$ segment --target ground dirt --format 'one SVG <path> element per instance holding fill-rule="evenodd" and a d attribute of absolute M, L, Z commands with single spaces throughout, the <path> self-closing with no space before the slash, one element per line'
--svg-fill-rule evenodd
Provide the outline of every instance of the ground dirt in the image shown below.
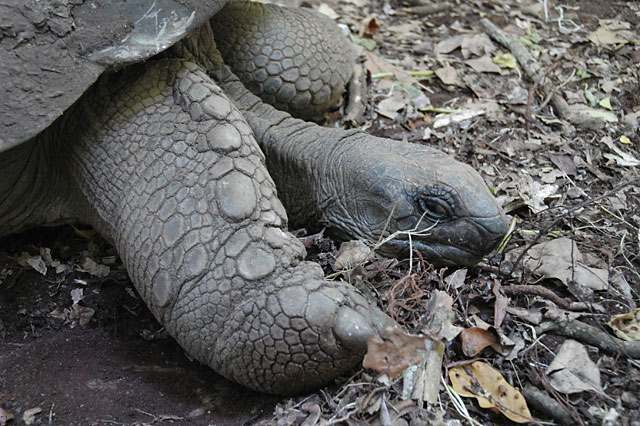
<path fill-rule="evenodd" d="M 545 20 L 541 2 L 457 1 L 445 12 L 422 16 L 395 1 L 390 3 L 342 0 L 326 4 L 350 30 L 376 42 L 365 65 L 369 84 L 364 109 L 355 124 L 374 134 L 434 146 L 477 168 L 518 223 L 504 251 L 467 270 L 462 284 L 455 284 L 450 269 L 434 269 L 417 258 L 397 261 L 377 258 L 342 277 L 372 295 L 410 333 L 424 333 L 429 299 L 437 288 L 453 296 L 454 325 L 468 329 L 491 323 L 498 338 L 507 337 L 516 344 L 467 355 L 459 336 L 446 344 L 442 374 L 471 359 L 488 363 L 516 388 L 534 387 L 564 409 L 559 418 L 526 396 L 534 419 L 555 424 L 640 425 L 640 356 L 602 348 L 575 335 L 591 369 L 579 371 L 601 382 L 594 390 L 559 391 L 547 369 L 569 338 L 558 332 L 542 332 L 541 325 L 574 316 L 608 335 L 614 335 L 606 324 L 612 315 L 633 311 L 640 302 L 640 161 L 639 110 L 640 8 L 635 1 L 568 1 L 549 3 L 549 20 Z M 391 379 L 371 369 L 361 369 L 317 393 L 289 399 L 256 394 L 228 381 L 194 361 L 164 332 L 138 297 L 114 249 L 89 230 L 68 227 L 37 229 L 0 240 L 0 424 L 111 425 L 174 424 L 178 425 L 305 424 L 397 425 L 418 424 L 513 424 L 498 412 L 481 408 L 473 398 L 463 398 L 466 414 L 442 385 L 438 404 L 431 407 L 420 399 L 402 399 L 403 377 Z M 486 32 L 480 24 L 482 16 L 523 39 L 543 69 L 545 79 L 527 77 L 519 66 L 489 73 L 472 67 L 468 60 L 509 50 L 487 37 L 471 39 L 451 51 L 435 53 L 444 41 Z M 574 241 L 588 273 L 608 272 L 604 288 L 586 288 L 573 267 L 567 281 L 527 269 L 523 249 L 562 238 Z M 593 130 L 569 122 L 547 98 L 552 87 L 572 106 L 583 104 L 614 115 L 617 120 Z M 320 262 L 329 274 L 338 243 L 323 237 L 309 249 L 311 259 Z M 587 37 L 601 27 L 627 41 L 598 45 Z M 393 71 L 397 79 L 419 91 L 397 90 L 395 78 L 371 79 L 373 73 Z M 404 77 L 401 70 L 439 70 L 435 75 Z M 438 124 L 437 108 L 451 111 L 449 124 Z M 482 112 L 456 120 L 455 111 Z M 457 80 L 443 83 L 453 68 Z M 340 123 L 342 113 L 335 113 L 330 120 Z M 563 6 L 562 28 L 556 6 Z M 318 8 L 320 2 L 304 2 Z"/>

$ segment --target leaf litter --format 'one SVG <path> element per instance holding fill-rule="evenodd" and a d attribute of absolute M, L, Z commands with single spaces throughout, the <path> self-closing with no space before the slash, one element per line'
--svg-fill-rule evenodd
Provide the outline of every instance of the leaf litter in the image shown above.
<path fill-rule="evenodd" d="M 433 268 L 414 255 L 412 267 L 403 262 L 383 264 L 377 255 L 346 277 L 366 294 L 371 294 L 416 340 L 421 355 L 399 356 L 406 344 L 383 338 L 371 347 L 366 367 L 329 401 L 321 405 L 323 420 L 341 419 L 349 424 L 372 421 L 385 424 L 384 406 L 411 401 L 419 392 L 406 390 L 407 380 L 420 372 L 435 340 L 421 347 L 429 316 L 429 300 L 437 290 L 452 296 L 453 327 L 457 328 L 443 350 L 443 366 L 452 372 L 482 355 L 490 360 L 489 384 L 480 387 L 477 372 L 467 376 L 465 383 L 494 404 L 493 410 L 501 411 L 494 383 L 522 405 L 502 411 L 516 413 L 513 422 L 562 418 L 561 423 L 587 421 L 577 410 L 587 411 L 592 404 L 609 409 L 592 410 L 590 422 L 606 422 L 622 413 L 615 408 L 627 404 L 627 421 L 640 420 L 633 412 L 640 404 L 621 396 L 640 384 L 640 370 L 621 359 L 597 382 L 595 374 L 603 367 L 582 358 L 576 371 L 559 368 L 561 356 L 548 376 L 544 372 L 571 339 L 592 355 L 595 345 L 600 351 L 628 350 L 614 334 L 636 326 L 627 306 L 637 306 L 640 287 L 638 255 L 640 188 L 636 162 L 640 144 L 638 119 L 640 107 L 637 15 L 621 6 L 610 13 L 597 2 L 582 2 L 571 7 L 545 8 L 546 2 L 503 3 L 493 1 L 465 3 L 431 18 L 419 19 L 408 9 L 353 7 L 340 3 L 336 10 L 353 31 L 364 35 L 362 22 L 375 22 L 375 29 L 366 35 L 376 44 L 364 54 L 370 79 L 369 94 L 360 125 L 377 135 L 432 145 L 479 169 L 507 212 L 514 217 L 515 229 L 500 253 L 477 267 L 461 269 Z M 428 415 L 464 418 L 472 424 L 495 422 L 494 415 L 459 400 L 438 383 L 444 412 L 428 405 L 401 416 L 408 423 Z M 398 81 L 420 91 L 429 100 L 426 107 L 418 107 L 415 96 L 393 90 Z M 569 401 L 553 387 L 560 383 L 576 390 L 575 377 L 582 377 L 588 383 Z M 396 370 L 412 362 L 399 379 L 376 371 Z M 357 385 L 363 381 L 377 387 L 375 396 Z M 501 31 L 494 31 L 480 22 L 484 14 Z M 517 418 L 519 410 L 530 402 L 535 409 Z M 370 402 L 347 409 L 350 401 Z M 611 382 L 612 375 L 625 374 L 621 381 Z M 504 33 L 518 43 L 504 43 Z M 524 397 L 515 388 L 528 387 Z M 606 381 L 608 397 L 602 396 Z"/>
<path fill-rule="evenodd" d="M 640 97 L 639 93 L 638 5 L 631 1 L 622 5 L 585 1 L 560 8 L 545 7 L 549 2 L 462 2 L 444 12 L 425 17 L 395 4 L 344 0 L 323 5 L 323 11 L 351 30 L 351 39 L 365 46 L 365 73 L 369 78 L 359 125 L 374 134 L 434 146 L 481 171 L 487 183 L 515 220 L 516 229 L 502 252 L 462 271 L 430 266 L 414 253 L 413 263 L 366 256 L 348 262 L 359 265 L 343 277 L 380 303 L 404 328 L 403 337 L 386 338 L 368 356 L 377 355 L 376 369 L 392 368 L 395 379 L 368 367 L 317 393 L 283 400 L 263 424 L 451 424 L 462 419 L 472 424 L 504 423 L 503 415 L 517 413 L 514 421 L 533 418 L 545 421 L 558 418 L 553 402 L 564 410 L 561 418 L 583 423 L 640 422 L 640 406 L 634 393 L 640 384 L 640 369 L 634 337 L 639 290 L 640 182 L 638 178 Z M 103 282 L 118 271 L 100 250 L 87 250 L 71 259 L 55 260 L 60 251 L 27 247 L 9 255 L 18 261 L 10 269 L 0 264 L 0 288 L 10 286 L 21 269 L 43 280 L 71 279 L 73 293 L 65 292 L 58 314 L 66 327 L 78 323 L 89 294 L 72 281 Z M 336 246 L 321 235 L 308 239 L 310 256 L 331 273 L 337 255 Z M 451 298 L 434 327 L 432 302 L 439 291 Z M 461 391 L 450 392 L 450 373 L 461 369 L 467 374 Z M 480 24 L 485 16 L 522 48 L 500 40 L 502 34 Z M 493 406 L 458 399 L 455 392 L 481 396 Z M 562 360 L 565 353 L 580 353 L 580 364 Z M 482 336 L 472 350 L 465 334 Z M 523 398 L 516 388 L 536 389 Z M 26 316 L 30 308 L 20 308 L 16 316 Z M 429 399 L 435 387 L 437 405 Z M 526 404 L 533 410 L 524 416 Z"/>

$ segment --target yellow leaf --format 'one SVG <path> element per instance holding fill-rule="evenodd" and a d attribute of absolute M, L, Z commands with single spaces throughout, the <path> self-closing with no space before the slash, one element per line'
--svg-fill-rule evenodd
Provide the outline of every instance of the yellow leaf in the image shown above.
<path fill-rule="evenodd" d="M 467 397 L 476 397 L 481 408 L 489 408 L 501 413 L 511 420 L 517 423 L 524 423 L 533 421 L 525 400 L 522 394 L 508 383 L 499 372 L 484 362 L 477 361 L 463 366 L 454 367 L 449 370 L 449 377 L 453 387 L 459 395 Z"/>
<path fill-rule="evenodd" d="M 604 108 L 610 111 L 612 111 L 612 107 L 610 101 L 610 97 L 607 97 L 599 101 L 599 105 Z"/>
<path fill-rule="evenodd" d="M 516 59 L 512 54 L 507 52 L 508 53 L 500 53 L 494 56 L 492 59 L 493 62 L 502 68 L 507 68 L 516 69 Z"/>
<path fill-rule="evenodd" d="M 640 341 L 640 307 L 631 312 L 617 315 L 613 315 L 607 325 L 609 325 L 617 336 L 622 339 L 628 341 Z"/>
<path fill-rule="evenodd" d="M 631 142 L 629 138 L 625 135 L 621 135 L 620 138 L 620 143 L 625 144 L 631 144 Z"/>

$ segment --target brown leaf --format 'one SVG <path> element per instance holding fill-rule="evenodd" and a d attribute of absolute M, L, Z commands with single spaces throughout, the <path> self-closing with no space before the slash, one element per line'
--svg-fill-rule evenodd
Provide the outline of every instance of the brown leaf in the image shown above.
<path fill-rule="evenodd" d="M 363 367 L 372 369 L 385 374 L 392 378 L 401 374 L 404 370 L 417 361 L 417 351 L 426 349 L 425 343 L 426 337 L 406 334 L 398 328 L 388 328 L 384 330 L 388 336 L 384 339 L 377 335 L 368 339 L 367 344 L 367 352 L 363 361 Z"/>
<path fill-rule="evenodd" d="M 93 276 L 101 278 L 107 277 L 110 273 L 110 269 L 108 266 L 100 264 L 92 260 L 91 258 L 87 257 L 84 261 L 82 265 L 77 269 L 82 272 L 86 272 Z"/>
<path fill-rule="evenodd" d="M 595 31 L 589 34 L 587 37 L 591 42 L 597 45 L 606 45 L 625 44 L 629 41 L 618 37 L 618 35 L 628 34 L 628 31 L 612 31 L 602 27 L 600 27 Z"/>
<path fill-rule="evenodd" d="M 501 413 L 514 422 L 520 423 L 533 422 L 532 418 L 524 398 L 521 393 L 507 382 L 499 372 L 484 362 L 476 361 L 471 364 L 450 368 L 449 376 L 452 386 L 459 395 L 466 397 L 476 397 L 481 408 L 489 408 Z"/>
<path fill-rule="evenodd" d="M 485 348 L 498 343 L 498 339 L 491 331 L 483 329 L 479 327 L 474 327 L 470 328 L 464 329 L 460 335 L 462 342 L 463 353 L 468 357 L 472 357 L 478 354 Z"/>
<path fill-rule="evenodd" d="M 444 54 L 449 53 L 460 47 L 463 40 L 465 36 L 463 35 L 457 35 L 450 37 L 439 42 L 436 44 L 434 51 L 437 54 Z"/>
<path fill-rule="evenodd" d="M 491 58 L 487 55 L 478 58 L 465 60 L 464 63 L 472 67 L 474 71 L 479 72 L 501 73 L 500 67 L 493 62 Z"/>
<path fill-rule="evenodd" d="M 5 410 L 1 407 L 0 408 L 0 426 L 5 426 L 7 422 L 8 422 L 14 418 L 13 414 Z"/>
<path fill-rule="evenodd" d="M 450 66 L 447 66 L 442 68 L 436 69 L 434 72 L 439 79 L 446 85 L 458 85 L 461 83 L 458 79 L 457 73 L 456 69 Z"/>
<path fill-rule="evenodd" d="M 362 20 L 361 25 L 359 31 L 359 35 L 362 37 L 370 37 L 374 35 L 381 26 L 379 22 L 377 21 L 375 17 L 369 17 Z"/>

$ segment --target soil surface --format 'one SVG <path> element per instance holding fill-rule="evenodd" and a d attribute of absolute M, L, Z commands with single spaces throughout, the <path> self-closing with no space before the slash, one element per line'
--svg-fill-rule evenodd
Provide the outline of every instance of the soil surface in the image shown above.
<path fill-rule="evenodd" d="M 442 12 L 426 15 L 399 3 L 340 0 L 325 4 L 362 44 L 374 42 L 364 66 L 368 83 L 362 112 L 343 126 L 357 125 L 376 135 L 435 146 L 478 169 L 517 224 L 505 249 L 468 270 L 457 285 L 451 269 L 435 269 L 415 257 L 413 263 L 377 258 L 341 277 L 377 296 L 380 305 L 411 333 L 427 333 L 424 319 L 435 288 L 452 295 L 456 326 L 474 330 L 490 324 L 497 339 L 513 341 L 498 350 L 487 348 L 471 356 L 459 336 L 445 345 L 442 377 L 449 385 L 449 370 L 472 359 L 487 362 L 516 388 L 535 388 L 560 408 L 560 413 L 525 393 L 533 419 L 554 424 L 603 424 L 640 425 L 640 357 L 621 350 L 602 349 L 598 341 L 615 334 L 607 324 L 613 314 L 633 312 L 640 303 L 640 137 L 638 119 L 640 112 L 640 7 L 633 1 L 603 2 L 595 0 L 557 2 L 563 11 L 550 7 L 547 21 L 538 1 L 505 2 L 492 0 L 459 2 Z M 363 369 L 314 394 L 287 399 L 257 394 L 230 382 L 192 360 L 161 328 L 139 298 L 113 248 L 89 230 L 65 226 L 51 229 L 36 229 L 0 240 L 0 426 L 17 424 L 94 425 L 173 424 L 177 425 L 314 424 L 442 424 L 455 419 L 467 424 L 513 424 L 503 414 L 480 407 L 474 398 L 463 398 L 466 414 L 442 385 L 439 390 L 439 403 L 431 407 L 421 399 L 402 398 L 403 379 L 391 379 L 371 369 Z M 563 390 L 548 369 L 570 339 L 565 334 L 540 328 L 558 322 L 558 318 L 576 318 L 604 333 L 594 340 L 573 336 L 590 369 L 575 373 Z M 573 240 L 568 251 L 581 250 L 581 270 L 604 278 L 605 287 L 585 287 L 588 277 L 577 279 L 574 265 L 568 278 L 527 268 L 527 255 L 538 243 Z M 492 70 L 489 65 L 468 60 L 510 51 L 487 35 L 479 20 L 484 17 L 520 38 L 541 65 L 545 78 L 526 76 L 519 65 Z M 582 105 L 613 114 L 617 120 L 592 129 L 570 122 L 550 99 L 550 87 L 572 106 Z M 339 243 L 321 237 L 309 250 L 310 259 L 319 262 L 329 275 Z M 601 27 L 601 37 L 618 37 L 618 43 L 593 42 L 590 36 Z M 573 379 L 581 374 L 592 375 L 586 391 Z M 459 36 L 466 40 L 450 50 L 444 48 Z M 381 72 L 394 72 L 395 78 L 370 78 Z M 409 77 L 403 71 L 437 71 Z M 0 27 L 0 42 L 7 42 L 4 27 Z M 340 111 L 329 118 L 338 122 L 344 117 Z M 319 9 L 320 1 L 303 3 Z M 457 120 L 458 111 L 471 114 Z M 448 124 L 440 123 L 444 109 Z"/>
<path fill-rule="evenodd" d="M 112 247 L 95 235 L 88 239 L 77 234 L 71 226 L 51 229 L 38 229 L 0 241 L 0 407 L 19 416 L 28 409 L 41 408 L 33 424 L 80 425 L 149 424 L 167 422 L 175 424 L 210 425 L 240 425 L 250 423 L 271 414 L 278 398 L 256 393 L 225 379 L 199 363 L 188 359 L 184 351 L 163 330 L 136 294 Z M 13 255 L 27 252 L 38 253 L 41 247 L 50 248 L 52 256 L 61 261 L 60 274 L 50 269 L 45 277 L 30 266 L 22 267 Z M 81 305 L 96 312 L 85 327 L 76 319 L 52 315 L 55 310 L 73 309 L 70 291 L 82 288 L 84 295 Z M 109 273 L 99 278 L 78 270 L 88 255 L 109 264 Z M 15 419 L 17 424 L 22 424 L 22 419 Z"/>

